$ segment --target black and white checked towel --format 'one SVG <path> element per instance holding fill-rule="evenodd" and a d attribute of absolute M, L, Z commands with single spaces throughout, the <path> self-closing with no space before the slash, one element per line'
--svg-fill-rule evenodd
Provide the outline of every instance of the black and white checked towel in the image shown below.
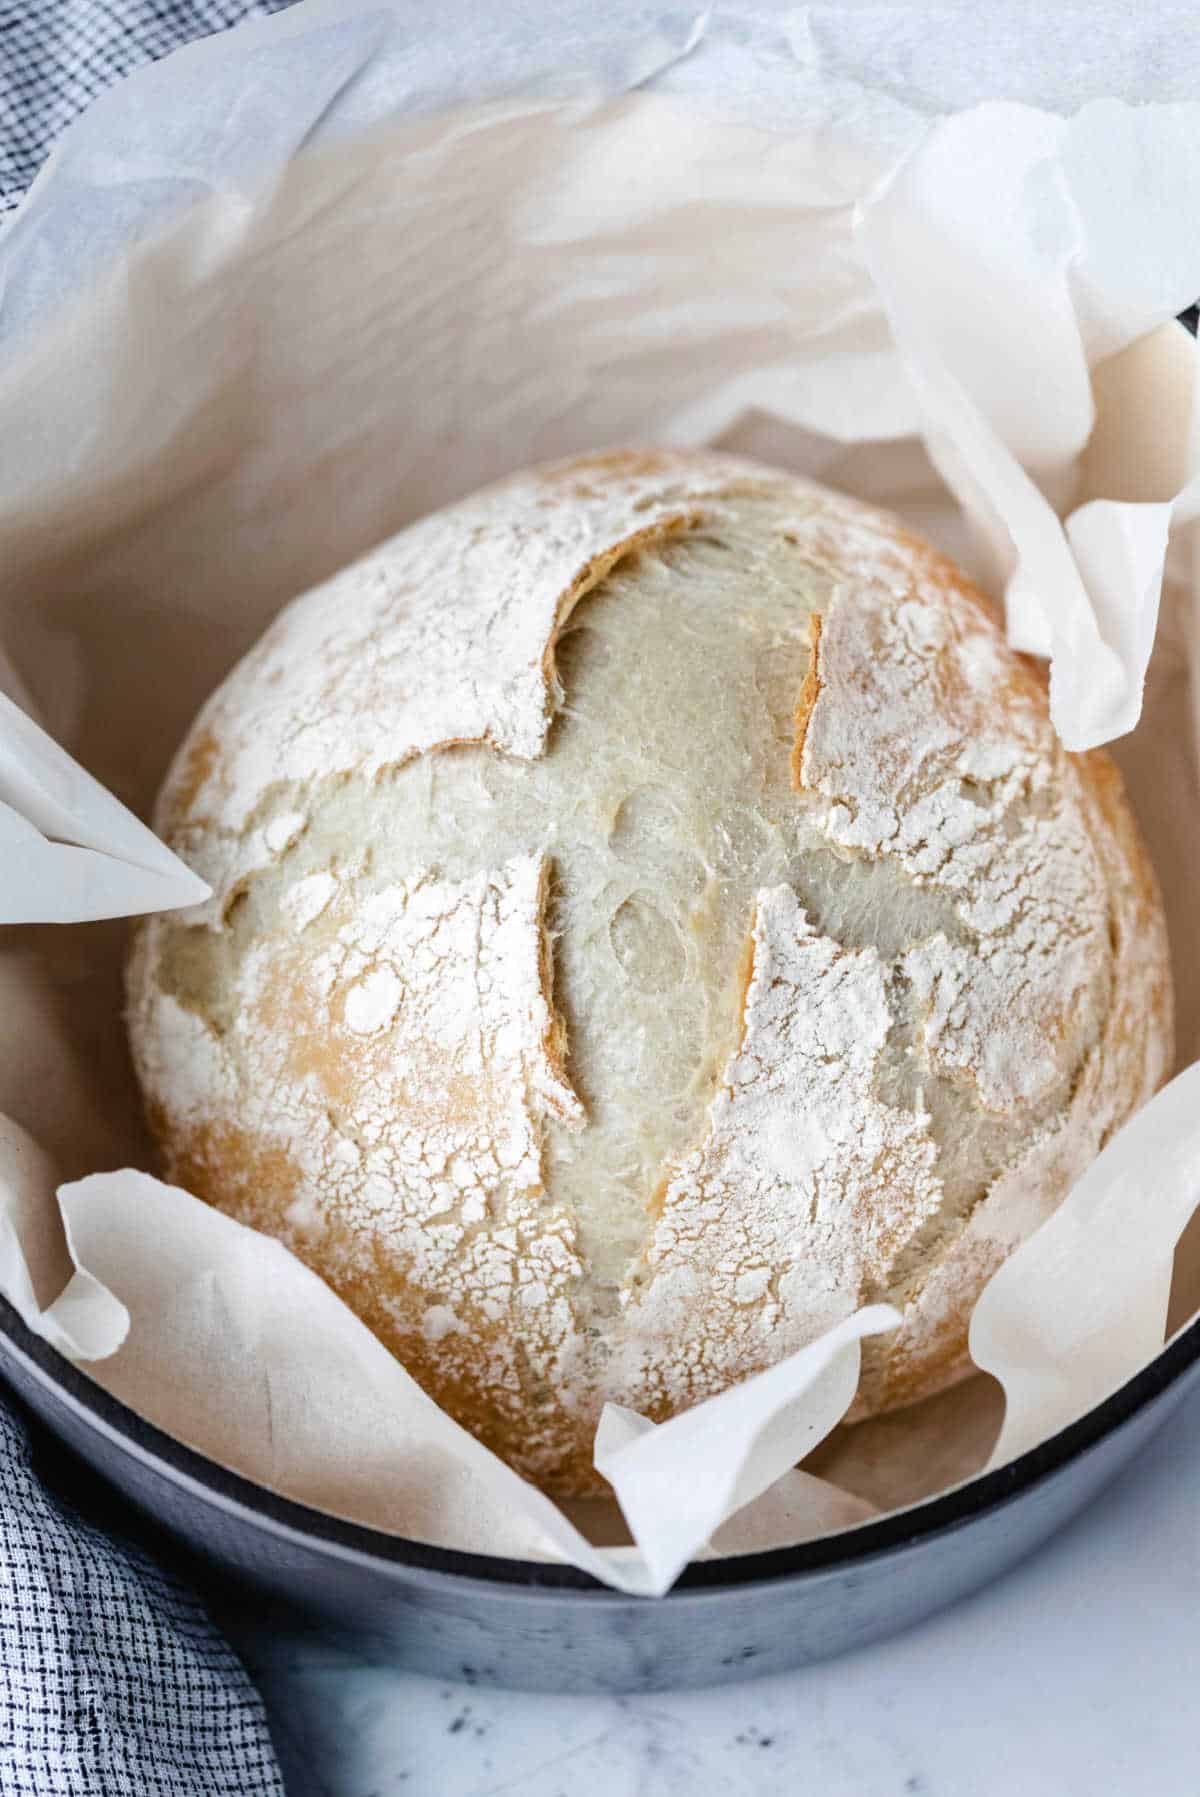
<path fill-rule="evenodd" d="M 239 1661 L 193 1597 L 149 1555 L 106 1534 L 44 1485 L 35 1470 L 28 1426 L 0 1394 L 0 1797 L 283 1797 L 284 1789 L 261 1701 Z M 283 9 L 286 0 L 0 0 L 0 220 L 16 206 L 60 133 L 100 90 L 140 64 L 245 18 Z"/>
<path fill-rule="evenodd" d="M 158 58 L 188 41 L 222 30 L 244 19 L 283 10 L 293 0 L 0 0 L 0 217 L 15 207 L 35 176 L 54 140 L 100 91 L 140 64 Z"/>
<path fill-rule="evenodd" d="M 3 1797 L 283 1797 L 283 1788 L 261 1701 L 240 1663 L 192 1596 L 145 1552 L 116 1542 L 51 1492 L 36 1474 L 28 1431 L 13 1409 L 0 1401 L 0 1792 Z"/>

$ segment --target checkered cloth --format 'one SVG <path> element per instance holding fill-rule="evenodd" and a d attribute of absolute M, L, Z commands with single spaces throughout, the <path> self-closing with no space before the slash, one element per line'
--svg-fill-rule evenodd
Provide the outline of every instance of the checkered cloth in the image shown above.
<path fill-rule="evenodd" d="M 292 0 L 0 0 L 0 217 L 16 205 L 32 181 L 55 139 L 100 91 L 143 62 L 157 59 L 189 40 L 211 34 L 245 19 L 281 10 Z"/>
<path fill-rule="evenodd" d="M 116 1543 L 47 1489 L 35 1473 L 29 1435 L 12 1410 L 0 1402 L 0 1797 L 284 1797 L 262 1705 L 243 1668 L 191 1596 L 144 1552 Z"/>

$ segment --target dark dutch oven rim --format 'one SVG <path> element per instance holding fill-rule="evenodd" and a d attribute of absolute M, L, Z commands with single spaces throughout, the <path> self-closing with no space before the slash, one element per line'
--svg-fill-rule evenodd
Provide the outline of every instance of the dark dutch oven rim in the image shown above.
<path fill-rule="evenodd" d="M 432 1576 L 526 1592 L 531 1598 L 573 1591 L 593 1602 L 629 1600 L 570 1565 L 482 1555 L 417 1542 L 339 1518 L 280 1495 L 188 1447 L 116 1399 L 27 1327 L 8 1303 L 0 1297 L 0 1338 L 33 1378 L 135 1458 L 154 1464 L 171 1483 L 190 1485 L 225 1510 L 236 1509 L 253 1525 L 295 1538 L 337 1556 L 402 1568 L 423 1584 Z M 1013 1501 L 1085 1453 L 1166 1392 L 1200 1357 L 1200 1319 L 1198 1315 L 1169 1341 L 1156 1358 L 1085 1415 L 1008 1464 L 904 1510 L 826 1538 L 784 1548 L 690 1564 L 664 1600 L 689 1591 L 735 1589 L 832 1570 L 852 1570 L 904 1546 L 957 1529 Z"/>

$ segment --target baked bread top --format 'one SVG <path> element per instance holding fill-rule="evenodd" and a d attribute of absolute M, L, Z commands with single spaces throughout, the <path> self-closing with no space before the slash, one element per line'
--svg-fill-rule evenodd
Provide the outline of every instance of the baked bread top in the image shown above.
<path fill-rule="evenodd" d="M 157 828 L 214 890 L 208 905 L 142 926 L 128 980 L 133 1051 L 173 1178 L 282 1239 L 335 1287 L 443 1405 L 533 1480 L 563 1494 L 595 1489 L 590 1440 L 606 1397 L 660 1419 L 799 1348 L 862 1302 L 888 1297 L 905 1312 L 902 1330 L 866 1350 L 857 1415 L 912 1400 L 969 1371 L 965 1327 L 982 1283 L 1166 1073 L 1171 1056 L 1167 947 L 1154 879 L 1108 758 L 1067 756 L 1050 727 L 1043 676 L 1007 647 L 992 608 L 953 566 L 892 519 L 806 482 L 722 455 L 626 452 L 586 458 L 526 473 L 422 521 L 286 609 L 201 712 L 162 789 Z"/>

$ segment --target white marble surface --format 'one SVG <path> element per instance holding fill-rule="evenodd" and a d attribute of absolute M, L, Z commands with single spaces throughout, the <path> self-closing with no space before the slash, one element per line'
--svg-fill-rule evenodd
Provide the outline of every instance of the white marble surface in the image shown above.
<path fill-rule="evenodd" d="M 991 1797 L 1010 1792 L 1032 1797 L 1194 1797 L 1200 1786 L 1195 1710 L 1200 1642 L 1200 1399 L 1173 1419 L 1136 1466 L 1055 1541 L 998 1585 L 901 1637 L 803 1672 L 719 1690 L 622 1698 L 547 1697 L 452 1686 L 347 1659 L 313 1636 L 278 1635 L 243 1624 L 238 1641 L 264 1690 L 290 1765 L 289 1797 L 670 1797 L 811 1797 Z"/>

